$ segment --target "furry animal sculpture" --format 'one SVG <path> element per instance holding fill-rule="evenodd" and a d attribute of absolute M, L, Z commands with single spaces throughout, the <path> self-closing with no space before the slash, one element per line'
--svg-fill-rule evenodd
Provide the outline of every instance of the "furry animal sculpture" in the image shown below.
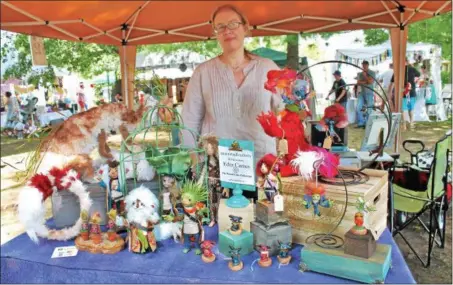
<path fill-rule="evenodd" d="M 140 106 L 136 111 L 128 109 L 125 105 L 117 103 L 111 103 L 102 105 L 84 112 L 76 114 L 70 117 L 48 136 L 38 151 L 40 152 L 43 157 L 38 169 L 39 172 L 47 172 L 49 168 L 54 166 L 71 168 L 78 172 L 84 179 L 93 177 L 95 172 L 92 164 L 92 160 L 89 155 L 94 149 L 98 148 L 100 155 L 108 160 L 113 160 L 114 158 L 107 144 L 107 135 L 114 131 L 120 133 L 125 140 L 131 131 L 137 126 L 146 110 L 146 106 Z"/>

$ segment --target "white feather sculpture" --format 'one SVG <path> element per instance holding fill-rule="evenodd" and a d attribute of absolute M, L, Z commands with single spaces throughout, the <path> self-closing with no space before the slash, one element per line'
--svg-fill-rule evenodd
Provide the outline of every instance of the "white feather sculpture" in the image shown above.
<path fill-rule="evenodd" d="M 315 170 L 314 165 L 315 161 L 321 160 L 323 158 L 321 154 L 317 152 L 313 151 L 297 151 L 296 156 L 291 162 L 292 166 L 297 169 L 298 173 L 303 179 L 307 180 L 307 181 L 312 179 L 313 174 Z"/>

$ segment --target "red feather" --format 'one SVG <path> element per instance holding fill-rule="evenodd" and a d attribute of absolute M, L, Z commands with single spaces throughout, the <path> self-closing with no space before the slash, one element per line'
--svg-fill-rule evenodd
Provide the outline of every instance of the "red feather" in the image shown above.
<path fill-rule="evenodd" d="M 42 193 L 43 197 L 43 201 L 45 201 L 48 197 L 52 195 L 53 191 L 52 188 L 52 184 L 50 180 L 47 175 L 41 174 L 35 174 L 30 180 L 30 186 L 34 187 L 34 188 L 38 189 L 38 191 Z"/>
<path fill-rule="evenodd" d="M 54 183 L 58 190 L 60 191 L 65 189 L 65 187 L 60 183 L 62 182 L 61 180 L 65 175 L 66 177 L 67 173 L 70 169 L 68 168 L 64 168 L 62 169 L 54 167 L 49 172 L 49 174 L 53 176 L 55 178 L 55 182 Z"/>

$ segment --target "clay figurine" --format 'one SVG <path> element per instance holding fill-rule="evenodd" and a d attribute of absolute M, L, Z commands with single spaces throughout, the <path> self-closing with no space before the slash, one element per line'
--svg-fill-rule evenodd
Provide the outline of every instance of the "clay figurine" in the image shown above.
<path fill-rule="evenodd" d="M 201 254 L 200 243 L 204 240 L 203 236 L 204 234 L 201 221 L 204 215 L 208 210 L 202 202 L 206 200 L 208 195 L 207 190 L 203 185 L 190 181 L 182 186 L 181 198 L 183 207 L 182 214 L 178 214 L 177 216 L 167 215 L 163 217 L 166 222 L 176 222 L 181 221 L 183 222 L 182 231 L 182 235 L 184 239 L 184 247 L 183 252 L 187 253 L 191 250 L 193 242 L 195 249 L 195 254 L 199 255 Z"/>
<path fill-rule="evenodd" d="M 146 253 L 150 251 L 154 252 L 157 248 L 157 242 L 153 231 L 154 229 L 154 225 L 158 223 L 160 219 L 158 212 L 159 206 L 159 202 L 156 196 L 147 188 L 143 186 L 141 186 L 129 192 L 125 200 L 127 216 L 124 222 L 128 230 L 129 251 L 136 253 Z"/>
<path fill-rule="evenodd" d="M 164 175 L 162 179 L 163 190 L 162 191 L 160 195 L 160 199 L 162 202 L 162 215 L 169 215 L 175 212 L 176 210 L 176 199 L 175 194 L 173 188 L 175 188 L 176 180 L 177 179 L 173 176 L 169 175 Z"/>
<path fill-rule="evenodd" d="M 354 216 L 354 220 L 355 226 L 352 227 L 350 231 L 354 234 L 357 235 L 367 235 L 368 231 L 364 225 L 364 217 L 366 213 L 377 210 L 373 206 L 369 206 L 367 202 L 366 204 L 363 199 L 359 197 L 356 204 L 357 211 Z"/>
<path fill-rule="evenodd" d="M 285 265 L 290 263 L 292 257 L 291 256 L 289 253 L 289 252 L 291 249 L 291 242 L 283 243 L 280 241 L 278 241 L 279 247 L 279 253 L 277 257 L 280 263 Z"/>
<path fill-rule="evenodd" d="M 260 258 L 258 262 L 258 264 L 262 267 L 268 267 L 272 265 L 272 260 L 269 256 L 269 250 L 270 248 L 266 245 L 265 245 L 260 244 L 256 246 L 259 248 L 260 254 Z"/>
<path fill-rule="evenodd" d="M 276 158 L 273 155 L 267 154 L 257 163 L 257 171 L 256 169 L 258 180 L 258 184 L 257 182 L 258 189 L 264 191 L 265 197 L 269 203 L 273 203 L 274 196 L 277 194 L 278 185 L 278 181 L 276 177 L 273 173 L 274 169 L 271 170 L 274 164 Z"/>
<path fill-rule="evenodd" d="M 83 210 L 81 213 L 82 224 L 81 228 L 80 233 L 81 238 L 85 241 L 89 240 L 89 230 L 88 215 L 87 211 Z"/>
<path fill-rule="evenodd" d="M 112 209 L 107 213 L 108 217 L 108 223 L 107 225 L 108 229 L 107 234 L 109 242 L 110 241 L 115 241 L 117 237 L 117 228 L 116 223 L 117 213 L 116 209 Z"/>
<path fill-rule="evenodd" d="M 231 226 L 229 230 L 229 232 L 233 235 L 240 235 L 242 232 L 242 217 L 231 215 L 229 215 L 229 217 L 231 221 Z"/>
<path fill-rule="evenodd" d="M 202 252 L 202 260 L 207 263 L 211 263 L 212 262 L 216 259 L 216 255 L 212 252 L 212 248 L 215 244 L 214 242 L 205 240 L 205 241 L 202 242 L 200 246 L 201 246 Z"/>
<path fill-rule="evenodd" d="M 95 244 L 100 244 L 102 241 L 102 234 L 100 226 L 101 218 L 100 213 L 98 212 L 96 212 L 92 214 L 90 221 L 90 230 L 89 239 Z"/>
<path fill-rule="evenodd" d="M 230 251 L 229 252 L 232 260 L 228 263 L 229 268 L 233 271 L 238 271 L 242 269 L 243 267 L 243 263 L 240 259 L 240 254 L 241 248 L 235 248 L 231 246 L 228 247 L 230 247 Z"/>
<path fill-rule="evenodd" d="M 329 208 L 333 205 L 333 201 L 326 199 L 325 194 L 325 188 L 321 185 L 317 185 L 316 187 L 316 184 L 312 182 L 307 182 L 305 185 L 305 193 L 304 198 L 302 202 L 306 209 L 309 209 L 313 205 L 314 215 L 319 216 L 321 216 L 321 213 L 319 207 Z"/>
<path fill-rule="evenodd" d="M 209 206 L 211 222 L 210 221 L 209 227 L 213 227 L 218 220 L 218 212 L 220 201 L 222 198 L 222 188 L 220 182 L 220 170 L 218 154 L 218 142 L 217 137 L 208 135 L 203 137 L 200 142 L 200 146 L 205 150 L 207 157 L 208 190 Z M 206 173 L 205 168 L 202 173 Z"/>
<path fill-rule="evenodd" d="M 110 196 L 112 203 L 112 204 L 116 204 L 118 201 L 123 200 L 123 194 L 120 190 L 119 178 L 118 171 L 119 162 L 115 161 L 112 161 L 108 163 L 109 167 L 109 184 Z"/>

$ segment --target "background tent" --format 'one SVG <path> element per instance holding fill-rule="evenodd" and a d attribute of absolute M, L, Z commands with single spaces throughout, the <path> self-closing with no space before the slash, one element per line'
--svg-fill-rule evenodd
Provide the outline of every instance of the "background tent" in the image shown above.
<path fill-rule="evenodd" d="M 286 66 L 287 64 L 287 54 L 284 52 L 278 51 L 268 48 L 259 48 L 252 51 L 250 52 L 257 55 L 261 57 L 267 58 L 273 60 L 278 66 L 282 68 Z M 308 65 L 307 58 L 305 57 L 300 57 L 299 60 L 299 64 L 302 65 Z"/>

